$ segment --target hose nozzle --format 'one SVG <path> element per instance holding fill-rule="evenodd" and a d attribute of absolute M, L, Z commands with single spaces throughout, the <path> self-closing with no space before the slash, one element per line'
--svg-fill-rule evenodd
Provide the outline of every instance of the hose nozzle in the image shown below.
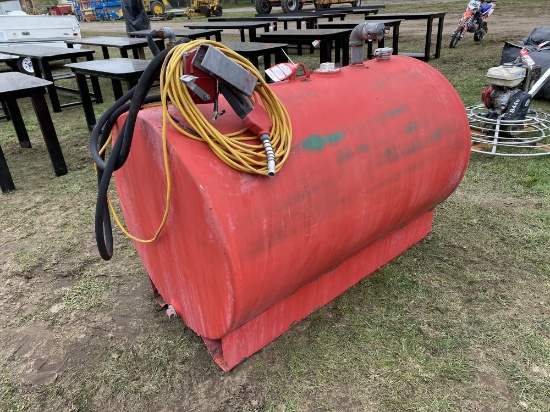
<path fill-rule="evenodd" d="M 267 158 L 268 172 L 268 176 L 273 177 L 275 174 L 275 154 L 271 144 L 269 135 L 268 134 L 264 134 L 260 136 L 260 139 L 263 145 L 266 152 Z"/>

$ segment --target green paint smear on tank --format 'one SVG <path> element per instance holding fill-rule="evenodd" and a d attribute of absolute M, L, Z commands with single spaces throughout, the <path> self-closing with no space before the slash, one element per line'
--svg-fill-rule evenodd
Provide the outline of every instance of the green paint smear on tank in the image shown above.
<path fill-rule="evenodd" d="M 404 106 L 400 106 L 402 107 L 395 108 L 390 110 L 389 113 L 390 116 L 396 116 L 400 114 L 405 112 L 406 111 L 406 107 Z"/>
<path fill-rule="evenodd" d="M 324 149 L 325 144 L 333 144 L 338 142 L 342 140 L 345 135 L 341 132 L 338 132 L 324 136 L 316 135 L 312 135 L 305 140 L 302 144 L 302 147 L 307 150 L 314 151 L 320 151 Z"/>
<path fill-rule="evenodd" d="M 414 132 L 417 128 L 417 124 L 415 123 L 410 123 L 407 127 L 407 132 L 410 133 Z"/>
<path fill-rule="evenodd" d="M 327 135 L 324 140 L 325 140 L 326 143 L 336 143 L 342 140 L 344 136 L 342 132 L 338 132 L 330 135 Z"/>

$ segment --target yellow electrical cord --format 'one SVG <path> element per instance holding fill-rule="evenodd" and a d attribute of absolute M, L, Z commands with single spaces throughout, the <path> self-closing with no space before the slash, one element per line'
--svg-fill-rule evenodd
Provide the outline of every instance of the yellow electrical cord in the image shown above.
<path fill-rule="evenodd" d="M 179 78 L 185 74 L 182 62 L 185 54 L 204 44 L 215 46 L 220 51 L 257 77 L 258 83 L 255 89 L 254 96 L 256 102 L 260 99 L 273 124 L 270 136 L 271 144 L 275 153 L 276 164 L 275 171 L 279 171 L 288 157 L 291 141 L 291 123 L 287 111 L 269 87 L 257 69 L 245 58 L 222 44 L 213 41 L 203 40 L 198 40 L 179 45 L 171 49 L 164 61 L 161 76 L 162 105 L 167 111 L 167 102 L 170 101 L 184 117 L 191 128 L 197 132 L 197 136 L 184 129 L 174 120 L 170 118 L 172 126 L 186 136 L 193 139 L 205 141 L 216 155 L 224 162 L 237 170 L 250 173 L 254 173 L 267 176 L 267 158 L 264 147 L 256 136 L 241 136 L 246 129 L 236 131 L 227 135 L 220 133 L 204 116 L 192 99 L 188 89 Z"/>
<path fill-rule="evenodd" d="M 282 104 L 269 87 L 257 69 L 248 60 L 222 44 L 207 40 L 198 40 L 174 46 L 168 53 L 163 63 L 160 79 L 161 103 L 163 110 L 161 139 L 166 180 L 165 210 L 160 225 L 152 238 L 146 239 L 139 238 L 129 233 L 119 218 L 110 197 L 107 194 L 107 202 L 114 219 L 123 233 L 132 240 L 142 243 L 151 243 L 158 238 L 168 218 L 171 195 L 171 182 L 166 133 L 167 120 L 182 134 L 192 139 L 205 141 L 222 161 L 237 170 L 267 176 L 267 157 L 263 144 L 259 142 L 258 136 L 245 136 L 246 128 L 225 135 L 219 132 L 204 116 L 193 101 L 187 88 L 180 79 L 184 72 L 183 58 L 185 53 L 189 52 L 203 44 L 213 45 L 234 61 L 256 76 L 258 80 L 254 93 L 256 104 L 259 98 L 273 124 L 270 135 L 271 144 L 275 153 L 276 165 L 274 171 L 278 172 L 288 157 L 292 137 L 290 117 Z M 183 116 L 196 135 L 189 132 L 180 126 L 169 114 L 168 106 L 170 102 Z M 112 139 L 112 133 L 99 153 L 104 154 Z"/>

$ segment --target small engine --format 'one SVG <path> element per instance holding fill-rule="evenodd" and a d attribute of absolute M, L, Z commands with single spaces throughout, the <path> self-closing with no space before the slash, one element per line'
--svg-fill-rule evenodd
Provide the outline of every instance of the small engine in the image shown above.
<path fill-rule="evenodd" d="M 527 92 L 533 83 L 537 80 L 540 75 L 540 66 L 530 68 L 524 65 L 516 65 L 508 63 L 497 67 L 493 67 L 489 69 L 486 75 L 488 86 L 486 86 L 482 93 L 482 100 L 485 106 L 491 111 L 489 117 L 497 117 L 501 116 L 507 120 L 517 120 L 525 118 L 531 102 L 531 95 Z"/>

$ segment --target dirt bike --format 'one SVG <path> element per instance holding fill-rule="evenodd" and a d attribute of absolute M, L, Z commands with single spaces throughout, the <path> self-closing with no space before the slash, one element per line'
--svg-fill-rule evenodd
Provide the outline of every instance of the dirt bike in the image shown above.
<path fill-rule="evenodd" d="M 474 41 L 479 42 L 488 31 L 488 28 L 486 20 L 493 12 L 496 6 L 496 3 L 489 0 L 471 0 L 468 4 L 467 8 L 452 35 L 449 47 L 451 48 L 455 48 L 461 38 L 462 39 L 467 32 L 474 33 Z"/>

